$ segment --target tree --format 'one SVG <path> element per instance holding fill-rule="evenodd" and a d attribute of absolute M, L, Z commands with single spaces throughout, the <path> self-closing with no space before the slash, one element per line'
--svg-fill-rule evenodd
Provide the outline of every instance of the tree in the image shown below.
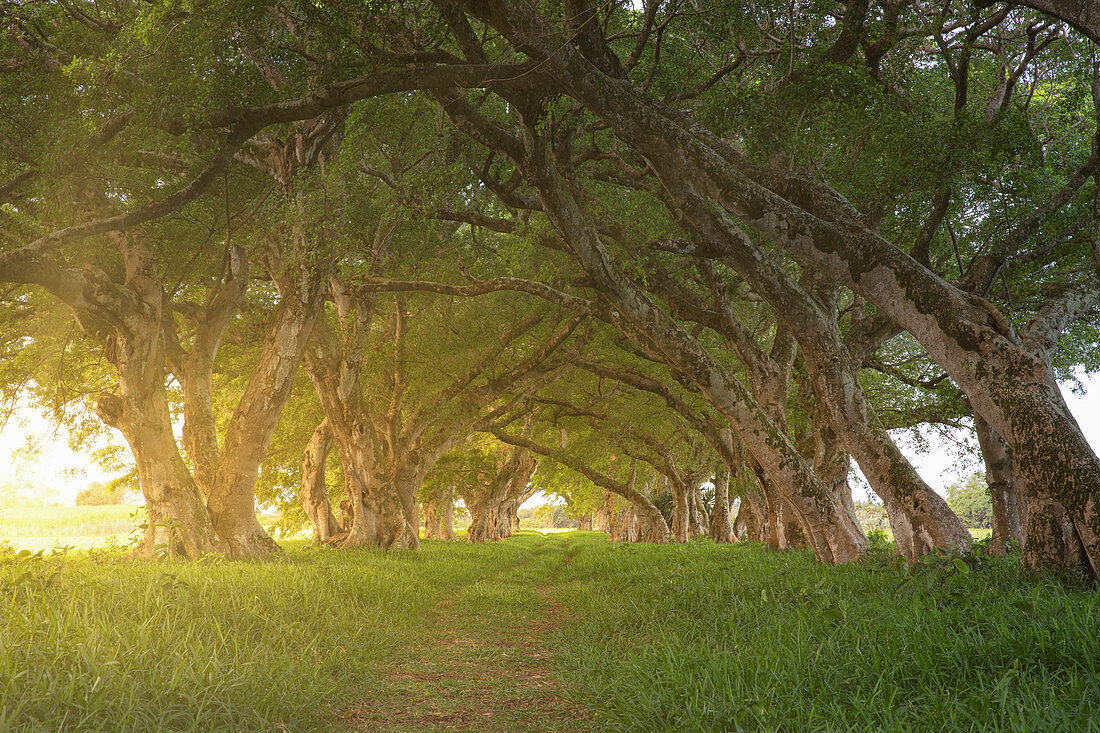
<path fill-rule="evenodd" d="M 988 488 L 981 473 L 975 473 L 963 481 L 957 482 L 947 487 L 948 503 L 952 509 L 969 528 L 991 528 L 993 524 L 993 510 Z"/>
<path fill-rule="evenodd" d="M 107 485 L 98 482 L 94 482 L 85 489 L 77 493 L 75 500 L 76 506 L 92 506 L 115 505 L 121 504 L 124 498 L 123 492 L 116 490 L 112 491 Z"/>
<path fill-rule="evenodd" d="M 1091 159 L 1069 174 L 1064 186 L 1049 197 L 1038 215 L 1024 220 L 1006 238 L 973 263 L 959 288 L 924 264 L 920 249 L 912 256 L 887 241 L 831 188 L 816 181 L 758 165 L 717 135 L 626 79 L 631 64 L 622 65 L 593 22 L 569 37 L 529 7 L 507 3 L 486 6 L 469 3 L 470 13 L 503 34 L 515 47 L 541 66 L 556 85 L 609 124 L 621 139 L 645 157 L 699 239 L 683 252 L 738 261 L 743 275 L 769 256 L 748 238 L 731 217 L 778 244 L 802 264 L 840 282 L 877 307 L 887 319 L 910 331 L 965 391 L 974 407 L 1017 448 L 1016 459 L 1029 483 L 1029 540 L 1024 559 L 1031 565 L 1063 565 L 1082 558 L 1089 569 L 1099 561 L 1100 521 L 1092 497 L 1100 486 L 1100 466 L 1061 399 L 1049 367 L 1054 335 L 1093 304 L 1096 278 L 1092 277 L 1041 307 L 1021 338 L 1009 332 L 995 310 L 974 299 L 975 288 L 984 292 L 1005 263 L 1021 256 L 1023 243 L 1068 204 L 1096 167 Z M 957 111 L 967 104 L 968 72 L 975 39 L 1006 18 L 1004 10 L 974 19 L 957 50 L 963 63 L 949 62 Z M 841 27 L 841 34 L 826 56 L 849 60 L 864 29 L 863 14 L 849 13 Z M 566 236 L 572 242 L 591 240 L 590 276 L 601 265 L 597 241 L 578 228 Z M 549 167 L 541 165 L 540 189 L 563 192 Z M 548 211 L 558 226 L 572 225 L 579 220 L 571 213 Z M 539 151 L 526 150 L 537 161 Z"/>
<path fill-rule="evenodd" d="M 679 3 L 566 3 L 564 8 L 472 1 L 401 8 L 343 7 L 249 17 L 235 41 L 241 55 L 224 57 L 174 35 L 163 56 L 218 71 L 213 82 L 166 78 L 148 57 L 127 60 L 129 74 L 112 74 L 96 99 L 54 75 L 74 58 L 60 38 L 82 40 L 90 68 L 109 69 L 115 36 L 61 8 L 40 11 L 54 24 L 20 22 L 12 41 L 12 90 L 23 94 L 39 82 L 55 101 L 45 121 L 29 120 L 35 150 L 6 157 L 7 191 L 22 197 L 61 156 L 41 155 L 55 123 L 80 140 L 73 110 L 92 110 L 103 170 L 122 170 L 117 154 L 143 152 L 118 131 L 146 130 L 159 149 L 193 162 L 194 173 L 174 193 L 161 194 L 152 173 L 126 175 L 128 202 L 69 227 L 70 215 L 18 212 L 24 232 L 0 252 L 0 273 L 43 261 L 95 234 L 126 235 L 204 197 L 234 158 L 261 168 L 283 185 L 329 141 L 368 134 L 348 111 L 379 95 L 420 110 L 429 99 L 450 121 L 443 132 L 448 175 L 411 188 L 393 177 L 398 206 L 469 229 L 471 241 L 487 230 L 525 254 L 517 267 L 494 259 L 464 286 L 441 284 L 435 291 L 518 289 L 614 326 L 638 349 L 702 395 L 742 441 L 763 487 L 765 505 L 752 510 L 777 535 L 799 535 L 823 560 L 849 560 L 866 545 L 842 485 L 849 453 L 860 463 L 887 504 L 902 550 L 913 557 L 934 544 L 966 545 L 959 526 L 893 447 L 859 372 L 883 363 L 875 354 L 903 331 L 967 398 L 971 409 L 1008 448 L 1026 507 L 1025 561 L 1030 567 L 1100 566 L 1100 465 L 1058 393 L 1056 375 L 1088 349 L 1073 348 L 1072 339 L 1089 340 L 1100 286 L 1091 252 L 1096 224 L 1094 127 L 1098 99 L 1084 79 L 1095 74 L 1078 36 L 1050 20 L 1011 6 L 847 4 L 828 17 L 815 8 L 765 3 L 750 14 L 738 5 L 689 14 Z M 712 333 L 736 340 L 729 323 L 702 325 L 696 315 L 731 320 L 726 301 L 742 285 L 767 306 L 771 327 L 755 349 L 718 345 Z M 138 100 L 157 94 L 178 104 L 199 89 L 202 111 L 149 121 L 111 108 L 131 86 Z M 125 39 L 151 40 L 164 21 L 156 3 L 111 21 Z M 200 40 L 234 10 L 226 4 L 187 17 L 187 27 Z M 792 424 L 784 403 L 797 392 L 813 410 L 813 430 Z M 775 379 L 759 379 L 783 331 L 798 345 L 780 354 Z M 673 303 L 685 292 L 707 307 L 693 314 Z M 1090 33 L 1087 17 L 1062 7 L 1065 19 Z M 556 450 L 538 440 L 511 435 L 547 451 Z M 192 134 L 172 142 L 164 129 Z M 340 79 L 345 69 L 369 71 Z"/>

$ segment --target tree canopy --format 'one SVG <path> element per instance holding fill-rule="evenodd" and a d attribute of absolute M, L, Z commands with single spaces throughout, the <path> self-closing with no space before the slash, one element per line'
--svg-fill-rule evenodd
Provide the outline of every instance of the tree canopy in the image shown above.
<path fill-rule="evenodd" d="M 847 562 L 868 549 L 847 481 L 854 460 L 884 503 L 899 553 L 912 560 L 936 547 L 965 549 L 972 541 L 956 511 L 911 468 L 888 431 L 933 423 L 977 432 L 986 463 L 997 541 L 1021 540 L 1028 567 L 1100 569 L 1100 464 L 1062 399 L 1057 380 L 1097 368 L 1100 71 L 1091 17 L 1052 4 L 849 2 L 839 3 L 495 2 L 321 3 L 305 0 L 93 3 L 79 0 L 57 4 L 11 3 L 0 11 L 9 31 L 0 46 L 0 274 L 4 393 L 33 389 L 41 404 L 85 404 L 128 442 L 151 519 L 137 554 L 262 556 L 279 550 L 254 517 L 257 490 L 287 502 L 300 489 L 318 540 L 415 548 L 422 502 L 442 507 L 460 488 L 457 466 L 486 462 L 467 498 L 481 537 L 505 535 L 522 496 L 542 484 L 578 506 L 615 516 L 624 538 L 682 541 L 697 533 L 808 548 L 822 561 Z M 667 489 L 676 510 L 666 519 L 653 502 Z M 331 445 L 343 484 L 327 480 Z"/>

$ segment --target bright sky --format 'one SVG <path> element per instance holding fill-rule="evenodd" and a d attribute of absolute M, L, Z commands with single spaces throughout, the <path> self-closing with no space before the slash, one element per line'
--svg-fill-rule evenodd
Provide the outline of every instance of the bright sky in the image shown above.
<path fill-rule="evenodd" d="M 976 472 L 985 472 L 980 456 L 976 454 L 960 459 L 958 449 L 948 441 L 944 441 L 931 436 L 929 440 L 929 451 L 920 454 L 899 440 L 899 446 L 916 468 L 921 477 L 933 488 L 943 494 L 947 486 Z M 1072 393 L 1067 385 L 1063 385 L 1063 394 L 1071 410 L 1094 451 L 1100 452 L 1100 374 L 1079 377 L 1087 393 L 1082 395 Z M 866 499 L 867 494 L 866 483 L 861 474 L 853 487 L 856 500 Z"/>
<path fill-rule="evenodd" d="M 43 418 L 24 407 L 0 431 L 0 485 L 15 480 L 33 485 L 52 500 L 71 505 L 77 493 L 93 481 L 105 482 L 113 478 L 91 461 L 87 454 L 74 452 L 69 449 L 66 430 L 52 426 Z M 921 454 L 902 444 L 902 450 L 912 461 L 923 478 L 934 488 L 942 492 L 946 486 L 976 471 L 984 471 L 977 456 L 960 461 L 958 451 L 947 443 L 931 439 L 929 452 Z M 1081 379 L 1087 390 L 1086 395 L 1073 394 L 1067 389 L 1063 390 L 1068 403 L 1094 450 L 1100 451 L 1100 374 Z M 29 441 L 37 442 L 41 450 L 34 461 L 28 461 L 21 451 Z M 857 483 L 855 488 L 857 500 L 865 498 L 865 492 Z M 531 500 L 528 504 L 543 503 Z"/>
<path fill-rule="evenodd" d="M 105 483 L 115 477 L 104 472 L 87 454 L 72 451 L 68 444 L 68 431 L 63 427 L 54 426 L 39 414 L 23 405 L 0 430 L 0 485 L 11 482 L 31 485 L 35 496 L 69 505 L 73 504 L 77 493 L 93 482 Z M 38 449 L 27 452 L 28 445 Z"/>

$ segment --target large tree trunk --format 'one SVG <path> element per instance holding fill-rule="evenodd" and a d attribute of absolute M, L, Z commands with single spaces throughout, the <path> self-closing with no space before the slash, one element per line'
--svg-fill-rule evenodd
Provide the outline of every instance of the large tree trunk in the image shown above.
<path fill-rule="evenodd" d="M 988 550 L 992 554 L 1003 555 L 1010 543 L 1020 548 L 1024 541 L 1023 525 L 1020 520 L 1014 464 L 1011 447 L 979 416 L 975 414 L 975 427 L 986 470 L 986 477 L 991 497 L 993 520 L 992 538 Z"/>
<path fill-rule="evenodd" d="M 97 412 L 104 423 L 118 429 L 127 441 L 135 458 L 136 469 L 146 504 L 146 527 L 141 539 L 128 555 L 134 558 L 151 558 L 165 556 L 180 556 L 195 559 L 208 552 L 220 552 L 224 550 L 222 539 L 215 533 L 198 487 L 183 461 L 173 434 L 168 403 L 162 382 L 146 385 L 152 389 L 131 390 L 127 378 L 120 380 L 120 395 L 104 394 L 98 399 Z"/>
<path fill-rule="evenodd" d="M 690 510 L 689 487 L 670 480 L 668 484 L 673 496 L 673 515 L 671 529 L 671 541 L 680 543 L 687 542 L 689 538 Z"/>
<path fill-rule="evenodd" d="M 314 541 L 321 544 L 342 531 L 332 511 L 325 480 L 326 474 L 326 462 L 333 440 L 331 430 L 326 419 L 320 423 L 312 435 L 303 453 L 301 493 L 304 508 L 312 528 Z"/>
<path fill-rule="evenodd" d="M 463 496 L 471 518 L 471 523 L 467 530 L 467 538 L 469 542 L 478 543 L 502 539 L 501 532 L 501 499 L 491 489 L 484 492 L 469 492 Z"/>
<path fill-rule="evenodd" d="M 246 252 L 239 246 L 231 246 L 228 251 L 225 279 L 213 288 L 204 305 L 196 310 L 185 311 L 195 331 L 188 350 L 183 346 L 171 319 L 166 322 L 165 335 L 169 364 L 183 391 L 183 411 L 182 442 L 191 464 L 194 477 L 204 495 L 208 497 L 214 482 L 220 452 L 217 434 L 217 421 L 214 408 L 213 370 L 224 334 L 234 315 L 238 313 L 249 283 L 249 264 Z"/>
<path fill-rule="evenodd" d="M 647 539 L 642 536 L 644 532 L 639 526 L 638 517 L 635 505 L 631 502 L 611 494 L 608 494 L 610 522 L 609 531 L 609 541 L 622 542 L 635 542 Z"/>
<path fill-rule="evenodd" d="M 609 533 L 612 525 L 612 512 L 610 502 L 610 492 L 605 491 L 604 504 L 596 508 L 592 515 L 592 520 L 591 529 L 601 532 Z"/>
<path fill-rule="evenodd" d="M 471 525 L 468 531 L 468 539 L 472 542 L 494 541 L 510 537 L 517 522 L 518 505 L 529 495 L 528 485 L 537 465 L 533 456 L 517 446 L 511 450 L 508 458 L 501 467 L 493 481 L 486 487 L 473 487 L 464 497 L 471 514 Z"/>
<path fill-rule="evenodd" d="M 298 365 L 324 301 L 323 278 L 327 273 L 327 267 L 316 266 L 300 273 L 295 288 L 285 288 L 254 371 L 231 419 L 208 498 L 215 530 L 226 542 L 231 555 L 244 558 L 259 557 L 282 551 L 257 521 L 255 506 L 255 481 L 283 408 L 290 395 Z"/>
<path fill-rule="evenodd" d="M 440 539 L 451 541 L 455 540 L 455 534 L 453 526 L 454 504 L 454 490 L 450 489 L 441 503 L 440 511 L 441 515 L 441 530 Z"/>
<path fill-rule="evenodd" d="M 405 513 L 393 481 L 384 467 L 376 462 L 373 450 L 368 446 L 354 440 L 342 439 L 337 433 L 337 441 L 345 476 L 345 487 L 352 510 L 352 524 L 341 547 L 346 548 L 372 546 L 387 548 L 397 548 L 405 546 L 406 538 L 405 523 Z"/>
<path fill-rule="evenodd" d="M 441 502 L 439 496 L 433 496 L 424 503 L 424 539 L 441 539 L 442 535 Z"/>
<path fill-rule="evenodd" d="M 691 537 L 707 534 L 710 521 L 700 489 L 697 487 L 692 490 L 690 495 L 691 501 L 689 516 L 689 534 Z"/>
<path fill-rule="evenodd" d="M 103 273 L 84 267 L 79 278 L 85 305 L 75 309 L 78 320 L 87 332 L 105 335 L 105 357 L 118 371 L 118 394 L 100 394 L 96 411 L 103 422 L 120 430 L 132 450 L 146 505 L 146 530 L 129 557 L 142 558 L 177 555 L 195 559 L 207 552 L 226 552 L 226 545 L 216 533 L 198 485 L 182 460 L 174 435 L 166 388 L 166 354 L 162 328 L 165 322 L 163 294 L 157 260 L 138 232 L 109 234 L 122 254 L 125 265 L 125 290 L 110 282 Z M 104 318 L 97 310 L 108 304 L 116 312 L 113 318 Z"/>
<path fill-rule="evenodd" d="M 467 541 L 474 543 L 478 543 L 500 539 L 497 534 L 499 513 L 499 500 L 491 490 L 482 492 L 470 492 L 464 493 L 463 498 L 470 515 L 471 523 L 467 530 Z"/>
<path fill-rule="evenodd" d="M 62 267 L 58 259 L 31 254 L 13 258 L 0 267 L 0 281 L 41 286 L 70 307 L 83 331 L 103 344 L 104 358 L 117 369 L 117 390 L 99 395 L 97 410 L 102 422 L 119 430 L 131 448 L 146 505 L 147 518 L 144 535 L 129 555 L 139 559 L 175 554 L 194 559 L 208 552 L 222 552 L 226 548 L 213 529 L 199 489 L 181 457 L 174 436 L 165 384 L 167 378 L 165 344 L 162 336 L 165 319 L 164 292 L 155 255 L 145 244 L 140 227 L 108 234 L 120 252 L 125 268 L 124 282 L 116 282 L 103 271 L 89 264 L 78 269 Z"/>
<path fill-rule="evenodd" d="M 1018 489 L 1015 472 L 1015 463 L 1012 458 L 1012 447 L 979 415 L 975 415 L 975 430 L 977 434 L 982 460 L 986 462 L 986 479 L 993 508 L 993 534 L 989 552 L 1001 556 L 1009 543 L 1014 543 L 1017 548 L 1024 545 L 1024 524 L 1021 520 Z"/>
<path fill-rule="evenodd" d="M 710 516 L 710 521 L 708 534 L 711 539 L 717 543 L 729 543 L 737 541 L 730 513 L 729 489 L 731 472 L 724 464 L 718 471 L 715 477 L 715 495 L 714 506 Z"/>
<path fill-rule="evenodd" d="M 683 372 L 741 436 L 743 442 L 782 490 L 795 513 L 791 520 L 802 527 L 805 541 L 821 561 L 842 562 L 855 559 L 866 548 L 866 540 L 858 524 L 850 521 L 786 436 L 766 414 L 737 377 L 726 370 L 692 335 L 637 289 L 605 253 L 592 221 L 586 216 L 548 156 L 545 140 L 526 128 L 530 174 L 548 216 L 570 244 L 601 296 L 611 307 L 613 324 L 627 337 L 643 348 L 657 353 L 663 361 Z"/>
<path fill-rule="evenodd" d="M 668 161 L 658 160 L 653 164 L 682 210 L 689 215 L 702 241 L 715 244 L 728 254 L 722 260 L 744 275 L 749 284 L 775 309 L 800 345 L 819 407 L 856 460 L 874 491 L 885 501 L 900 551 L 912 561 L 935 547 L 969 549 L 973 540 L 943 499 L 923 481 L 892 440 L 862 391 L 857 366 L 842 340 L 837 322 L 837 286 L 809 273 L 802 277 L 806 290 L 779 269 L 762 260 L 745 233 L 708 205 L 691 186 L 683 185 Z M 850 495 L 837 508 L 842 514 L 851 503 Z"/>
<path fill-rule="evenodd" d="M 435 489 L 428 501 L 424 502 L 425 522 L 425 538 L 445 540 L 454 540 L 453 519 L 455 489 L 451 485 Z"/>
<path fill-rule="evenodd" d="M 737 516 L 735 522 L 735 533 L 738 538 L 751 542 L 763 543 L 767 541 L 769 530 L 767 524 L 767 501 L 761 493 L 754 491 L 747 491 L 742 494 Z"/>

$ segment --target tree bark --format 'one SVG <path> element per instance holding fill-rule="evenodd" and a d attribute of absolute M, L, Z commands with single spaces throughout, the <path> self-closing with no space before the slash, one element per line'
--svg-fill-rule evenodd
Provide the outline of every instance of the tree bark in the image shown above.
<path fill-rule="evenodd" d="M 453 526 L 454 502 L 454 493 L 452 488 L 447 494 L 441 504 L 441 530 L 440 539 L 450 541 L 455 540 L 455 534 Z"/>
<path fill-rule="evenodd" d="M 612 324 L 638 345 L 659 354 L 663 361 L 683 372 L 739 433 L 747 447 L 783 487 L 794 512 L 793 522 L 803 524 L 806 542 L 821 561 L 842 562 L 854 559 L 866 548 L 866 539 L 859 527 L 838 511 L 834 497 L 821 484 L 781 430 L 770 420 L 743 385 L 708 353 L 685 329 L 640 292 L 613 263 L 601 245 L 596 230 L 549 159 L 545 139 L 539 138 L 536 131 L 525 127 L 526 163 L 547 215 L 569 243 L 602 298 L 608 303 Z"/>
<path fill-rule="evenodd" d="M 97 412 L 104 423 L 119 430 L 131 448 L 146 505 L 145 531 L 138 543 L 128 554 L 133 558 L 150 558 L 175 555 L 198 560 L 204 553 L 224 551 L 222 541 L 215 533 L 198 487 L 180 455 L 171 426 L 169 405 L 162 382 L 134 390 L 130 380 L 122 375 L 130 369 L 120 369 L 119 395 L 105 393 L 98 398 Z M 121 348 L 128 350 L 128 346 L 122 343 Z"/>
<path fill-rule="evenodd" d="M 103 423 L 120 431 L 132 450 L 147 513 L 143 536 L 128 556 L 136 559 L 175 555 L 196 559 L 207 552 L 225 552 L 225 545 L 214 531 L 199 488 L 184 463 L 174 436 L 166 388 L 166 357 L 162 332 L 166 318 L 163 290 L 155 254 L 144 242 L 141 228 L 108 235 L 121 254 L 125 269 L 122 282 L 115 282 L 103 271 L 89 264 L 79 269 L 63 268 L 55 259 L 22 256 L 0 266 L 0 281 L 39 285 L 71 308 L 83 332 L 103 344 L 104 358 L 117 370 L 117 389 L 98 395 L 97 412 Z"/>
<path fill-rule="evenodd" d="M 986 476 L 991 498 L 993 518 L 992 538 L 987 550 L 990 554 L 1003 555 L 1010 543 L 1022 548 L 1024 540 L 1023 526 L 1020 520 L 1014 464 L 1011 449 L 981 416 L 975 415 L 975 428 L 986 469 Z"/>
<path fill-rule="evenodd" d="M 742 231 L 678 179 L 666 161 L 654 161 L 655 169 L 702 239 L 728 254 L 722 260 L 744 276 L 749 285 L 774 308 L 800 346 L 821 413 L 819 420 L 828 421 L 855 458 L 871 486 L 886 504 L 900 552 L 912 561 L 936 547 L 968 550 L 973 540 L 943 499 L 919 476 L 894 443 L 862 391 L 857 368 L 842 339 L 837 321 L 837 286 L 809 273 L 804 276 L 805 289 L 764 259 Z M 850 496 L 837 495 L 835 483 L 832 490 L 840 502 L 839 511 L 854 514 Z"/>
<path fill-rule="evenodd" d="M 689 534 L 691 537 L 708 534 L 710 519 L 706 509 L 700 489 L 696 486 L 691 493 L 691 507 L 689 525 Z"/>
<path fill-rule="evenodd" d="M 735 533 L 739 539 L 761 543 L 766 542 L 768 535 L 766 501 L 762 494 L 755 491 L 747 491 L 741 495 L 741 501 L 735 523 Z"/>
<path fill-rule="evenodd" d="M 715 497 L 713 510 L 711 511 L 708 536 L 717 543 L 729 543 L 737 541 L 730 513 L 729 491 L 731 471 L 723 464 L 717 472 L 715 478 Z"/>
<path fill-rule="evenodd" d="M 424 539 L 442 539 L 442 522 L 440 508 L 440 499 L 434 496 L 424 503 Z"/>
<path fill-rule="evenodd" d="M 314 541 L 318 543 L 324 542 L 343 531 L 332 511 L 325 480 L 327 458 L 333 442 L 332 433 L 326 420 L 320 423 L 313 433 L 303 453 L 301 493 L 304 508 L 312 528 Z"/>
<path fill-rule="evenodd" d="M 487 487 L 473 487 L 464 497 L 471 514 L 471 525 L 466 535 L 471 542 L 497 541 L 511 536 L 518 519 L 517 515 L 519 504 L 529 495 L 527 487 L 537 467 L 537 463 L 533 456 L 521 448 L 513 447 L 497 474 Z"/>
<path fill-rule="evenodd" d="M 229 423 L 208 498 L 215 530 L 226 542 L 230 554 L 236 557 L 249 558 L 281 553 L 281 549 L 258 523 L 255 506 L 255 485 L 261 461 L 265 458 L 270 441 L 291 391 L 299 363 L 324 303 L 324 285 L 330 263 L 323 261 L 312 265 L 302 265 L 292 283 L 281 285 L 282 294 L 254 371 Z"/>
<path fill-rule="evenodd" d="M 668 485 L 673 497 L 673 514 L 670 540 L 674 542 L 683 543 L 689 540 L 690 509 L 689 488 L 677 482 L 669 480 Z"/>
<path fill-rule="evenodd" d="M 630 542 L 645 541 L 644 529 L 639 527 L 637 511 L 634 504 L 609 492 L 605 492 L 606 511 L 609 517 L 608 537 L 609 541 L 618 542 Z"/>

